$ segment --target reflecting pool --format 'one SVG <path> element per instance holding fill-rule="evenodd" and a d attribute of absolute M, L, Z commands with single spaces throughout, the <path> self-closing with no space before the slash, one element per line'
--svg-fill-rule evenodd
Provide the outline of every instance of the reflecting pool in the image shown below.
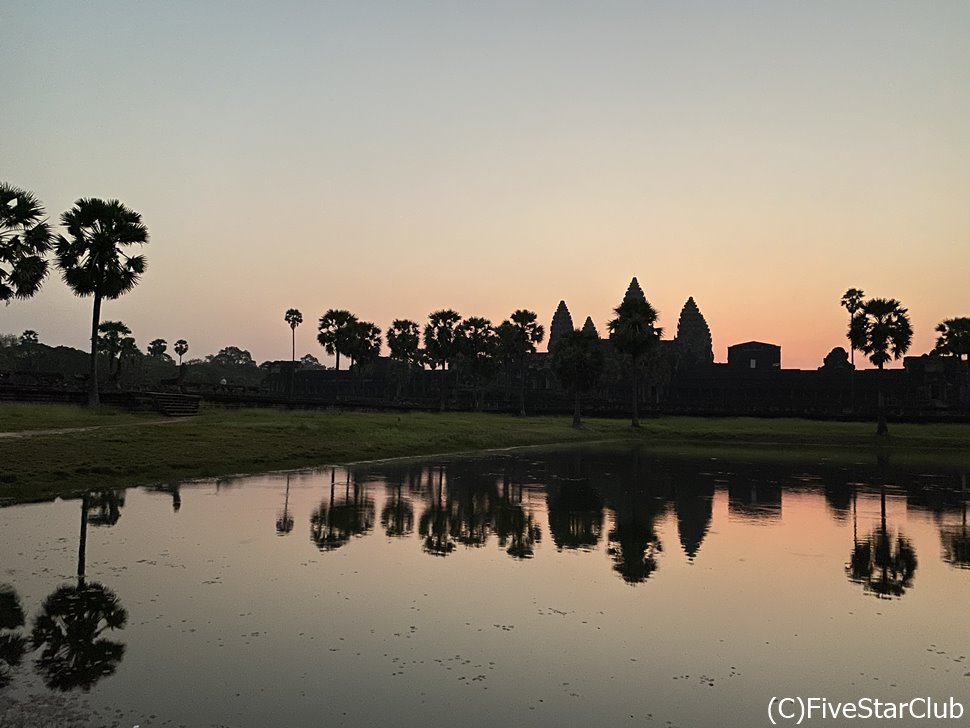
<path fill-rule="evenodd" d="M 863 455 L 852 465 L 817 462 L 785 465 L 695 456 L 675 456 L 605 446 L 581 449 L 520 450 L 476 456 L 362 464 L 354 467 L 109 491 L 0 509 L 0 724 L 87 726 L 549 725 L 766 726 L 771 697 L 820 697 L 832 702 L 872 698 L 900 703 L 917 697 L 957 698 L 970 710 L 970 645 L 966 625 L 970 575 L 966 474 L 956 469 L 899 468 Z M 896 720 L 893 725 L 926 725 L 926 721 Z"/>

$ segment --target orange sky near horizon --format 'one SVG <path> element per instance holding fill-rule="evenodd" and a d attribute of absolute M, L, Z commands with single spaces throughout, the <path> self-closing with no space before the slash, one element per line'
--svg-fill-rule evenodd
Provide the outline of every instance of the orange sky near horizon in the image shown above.
<path fill-rule="evenodd" d="M 117 197 L 143 215 L 151 234 L 148 271 L 137 289 L 104 307 L 103 318 L 125 320 L 142 348 L 153 338 L 188 339 L 191 359 L 234 344 L 260 360 L 289 358 L 290 334 L 282 313 L 293 306 L 304 312 L 296 349 L 328 361 L 315 339 L 317 318 L 330 308 L 345 308 L 385 329 L 395 317 L 424 321 L 431 310 L 447 308 L 499 322 L 519 307 L 535 310 L 547 328 L 559 299 L 565 299 L 577 326 L 590 314 L 602 335 L 632 276 L 637 276 L 670 339 L 686 297 L 693 295 L 713 332 L 716 360 L 725 361 L 727 346 L 753 339 L 781 345 L 784 367 L 815 368 L 833 347 L 846 345 L 847 316 L 838 301 L 849 286 L 901 301 L 910 311 L 915 332 L 911 355 L 931 350 L 939 320 L 970 314 L 965 275 L 970 266 L 970 45 L 970 4 L 774 3 L 744 1 L 735 4 L 623 2 L 597 8 L 564 3 L 553 14 L 539 3 L 327 5 L 292 2 L 277 7 L 180 3 L 152 7 L 115 2 L 26 4 L 0 11 L 1 93 L 13 102 L 0 109 L 0 179 L 31 190 L 43 201 L 53 222 L 81 196 Z M 54 274 L 37 297 L 0 308 L 0 334 L 37 329 L 43 342 L 87 348 L 91 300 L 76 300 Z"/>

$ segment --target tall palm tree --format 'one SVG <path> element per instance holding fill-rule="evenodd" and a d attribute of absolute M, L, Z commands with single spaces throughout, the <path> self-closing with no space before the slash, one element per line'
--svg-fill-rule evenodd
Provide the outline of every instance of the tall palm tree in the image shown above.
<path fill-rule="evenodd" d="M 291 329 L 291 341 L 292 345 L 291 362 L 295 364 L 295 330 L 303 321 L 302 313 L 298 309 L 292 308 L 285 311 L 284 319 Z"/>
<path fill-rule="evenodd" d="M 847 332 L 847 336 L 850 342 L 850 362 L 851 366 L 850 375 L 850 410 L 855 411 L 855 378 L 854 355 L 855 347 L 852 342 L 851 327 L 855 316 L 863 303 L 865 294 L 861 289 L 849 288 L 841 298 L 841 305 L 846 309 L 849 314 L 849 328 Z"/>
<path fill-rule="evenodd" d="M 640 427 L 638 412 L 639 388 L 639 365 L 641 357 L 653 349 L 658 343 L 662 334 L 662 328 L 656 326 L 658 313 L 645 298 L 634 296 L 627 296 L 619 306 L 613 310 L 617 317 L 609 322 L 610 340 L 618 351 L 629 356 L 632 362 L 632 427 Z"/>
<path fill-rule="evenodd" d="M 328 354 L 336 356 L 336 369 L 339 370 L 341 352 L 346 351 L 346 347 L 352 336 L 353 326 L 358 320 L 350 311 L 336 309 L 330 309 L 319 319 L 318 334 L 318 341 L 325 349 Z"/>
<path fill-rule="evenodd" d="M 175 352 L 179 357 L 179 365 L 181 368 L 182 362 L 182 357 L 188 352 L 189 348 L 188 342 L 184 339 L 180 339 L 175 342 L 174 347 Z"/>
<path fill-rule="evenodd" d="M 442 371 L 439 390 L 440 396 L 440 411 L 444 411 L 445 405 L 445 376 L 444 371 L 453 361 L 457 354 L 456 337 L 456 330 L 461 320 L 461 316 L 453 310 L 446 309 L 433 312 L 429 315 L 429 322 L 425 327 L 423 333 L 426 360 L 433 369 L 440 367 Z"/>
<path fill-rule="evenodd" d="M 537 314 L 529 310 L 516 310 L 502 326 L 503 330 L 499 337 L 506 360 L 516 364 L 520 374 L 519 399 L 520 416 L 525 416 L 525 390 L 527 365 L 529 356 L 535 353 L 537 344 L 541 343 L 544 338 L 545 331 L 543 326 L 537 322 Z"/>
<path fill-rule="evenodd" d="M 462 370 L 470 381 L 473 387 L 476 411 L 482 410 L 484 395 L 484 387 L 493 377 L 497 363 L 495 358 L 498 347 L 498 337 L 489 320 L 481 317 L 468 317 L 455 328 L 455 341 L 456 351 L 461 363 Z"/>
<path fill-rule="evenodd" d="M 80 198 L 74 207 L 61 216 L 61 222 L 67 228 L 68 236 L 59 235 L 56 248 L 57 263 L 68 286 L 79 296 L 93 296 L 94 301 L 91 331 L 91 346 L 89 403 L 93 408 L 99 405 L 97 370 L 97 336 L 103 299 L 112 300 L 131 290 L 137 284 L 148 263 L 143 255 L 133 255 L 126 252 L 129 246 L 146 244 L 150 238 L 139 214 L 131 210 L 117 200 L 103 200 L 95 198 Z"/>
<path fill-rule="evenodd" d="M 46 220 L 44 208 L 32 193 L 5 183 L 0 183 L 0 301 L 7 303 L 13 298 L 28 298 L 39 290 L 48 271 L 48 263 L 45 257 L 52 245 L 52 234 Z"/>
<path fill-rule="evenodd" d="M 907 310 L 895 299 L 872 298 L 862 304 L 853 318 L 850 328 L 850 339 L 853 346 L 863 352 L 880 371 L 891 360 L 898 360 L 907 352 L 911 344 L 913 333 Z M 878 412 L 877 435 L 888 435 L 882 377 L 880 375 L 878 391 Z"/>
<path fill-rule="evenodd" d="M 573 428 L 581 428 L 581 395 L 593 388 L 603 369 L 604 359 L 599 337 L 595 333 L 585 330 L 568 331 L 560 337 L 552 351 L 552 369 L 566 390 L 574 394 L 574 405 Z"/>
<path fill-rule="evenodd" d="M 402 369 L 405 382 L 409 381 L 412 369 L 420 363 L 420 328 L 416 322 L 405 319 L 395 319 L 387 330 L 387 342 L 390 353 L 390 358 L 400 363 Z M 397 376 L 396 398 L 400 398 L 401 390 L 401 377 Z"/>
<path fill-rule="evenodd" d="M 865 294 L 861 289 L 849 288 L 841 298 L 841 305 L 847 310 L 850 320 L 849 325 L 848 336 L 850 343 L 850 363 L 854 366 L 854 355 L 855 347 L 852 340 L 851 328 L 854 317 L 863 304 Z"/>

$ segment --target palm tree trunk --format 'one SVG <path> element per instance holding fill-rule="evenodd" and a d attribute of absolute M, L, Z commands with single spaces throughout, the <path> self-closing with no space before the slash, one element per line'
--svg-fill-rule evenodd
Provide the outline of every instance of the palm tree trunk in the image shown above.
<path fill-rule="evenodd" d="M 525 403 L 525 396 L 526 374 L 527 369 L 526 366 L 525 359 L 523 359 L 520 366 L 520 377 L 519 400 L 520 417 L 526 416 Z"/>
<path fill-rule="evenodd" d="M 97 357 L 98 329 L 100 321 L 100 317 L 102 297 L 100 291 L 96 291 L 94 295 L 94 302 L 91 335 L 91 345 L 90 368 L 89 375 L 90 377 L 88 403 L 91 408 L 98 408 L 100 403 L 99 398 Z"/>
<path fill-rule="evenodd" d="M 882 367 L 880 367 L 879 382 L 877 390 L 878 404 L 877 427 L 877 435 L 882 436 L 888 435 L 888 426 L 886 418 L 885 403 L 885 395 L 883 385 Z"/>
<path fill-rule="evenodd" d="M 638 357 L 634 356 L 633 359 L 633 371 L 632 394 L 632 427 L 639 428 L 640 424 L 638 412 L 638 385 L 639 381 L 638 374 Z"/>
<path fill-rule="evenodd" d="M 335 354 L 336 358 L 335 367 L 337 371 L 339 371 L 340 357 L 340 350 L 335 348 Z"/>
<path fill-rule="evenodd" d="M 574 396 L 574 410 L 572 426 L 577 429 L 581 429 L 581 406 L 580 402 L 581 396 L 579 391 L 577 390 Z"/>
<path fill-rule="evenodd" d="M 81 524 L 79 541 L 78 556 L 77 576 L 79 580 L 79 585 L 83 587 L 83 582 L 85 575 L 86 543 L 86 535 L 88 518 L 89 496 L 86 494 L 82 496 L 81 511 Z"/>

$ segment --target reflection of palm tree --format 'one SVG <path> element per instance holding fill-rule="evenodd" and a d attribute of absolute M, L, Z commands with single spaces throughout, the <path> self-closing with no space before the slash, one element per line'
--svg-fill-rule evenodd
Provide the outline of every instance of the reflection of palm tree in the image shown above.
<path fill-rule="evenodd" d="M 409 535 L 414 529 L 414 510 L 409 498 L 404 497 L 402 491 L 402 484 L 400 483 L 390 487 L 390 492 L 381 513 L 381 523 L 388 537 L 399 537 Z"/>
<path fill-rule="evenodd" d="M 424 512 L 419 521 L 419 534 L 424 538 L 423 545 L 423 550 L 431 555 L 445 556 L 451 553 L 455 547 L 451 532 L 451 524 L 450 503 L 445 503 L 443 481 L 444 467 L 439 469 L 439 479 L 436 495 L 433 486 L 428 508 Z"/>
<path fill-rule="evenodd" d="M 495 530 L 501 547 L 506 548 L 506 552 L 514 558 L 524 559 L 533 557 L 535 543 L 541 540 L 541 529 L 534 521 L 533 515 L 525 512 L 521 505 L 522 493 L 521 484 L 517 493 L 515 487 L 506 474 L 502 492 L 495 515 Z"/>
<path fill-rule="evenodd" d="M 19 666 L 26 650 L 27 640 L 23 635 L 17 633 L 25 623 L 25 616 L 21 605 L 19 596 L 11 586 L 6 584 L 0 584 L 0 688 L 7 686 L 12 678 L 13 669 Z"/>
<path fill-rule="evenodd" d="M 914 575 L 918 564 L 915 551 L 910 541 L 901 534 L 897 534 L 894 541 L 887 528 L 885 490 L 881 489 L 881 517 L 880 526 L 870 534 L 867 539 L 859 542 L 854 518 L 854 546 L 850 561 L 846 568 L 849 579 L 854 582 L 862 583 L 866 592 L 881 598 L 901 597 L 912 584 Z"/>
<path fill-rule="evenodd" d="M 101 679 L 114 673 L 124 654 L 124 645 L 102 638 L 104 631 L 124 628 L 128 614 L 113 591 L 98 583 L 85 583 L 86 532 L 88 523 L 110 526 L 117 522 L 123 502 L 123 491 L 105 491 L 82 496 L 81 525 L 78 555 L 77 586 L 63 585 L 48 596 L 34 620 L 31 636 L 32 648 L 42 650 L 36 661 L 36 668 L 49 688 L 63 690 L 78 688 L 87 691 Z M 101 512 L 91 517 L 88 511 L 98 507 Z"/>
<path fill-rule="evenodd" d="M 286 488 L 283 512 L 277 516 L 276 529 L 278 535 L 285 535 L 291 532 L 294 526 L 294 519 L 288 514 L 288 498 L 290 486 L 290 474 L 287 474 Z"/>
<path fill-rule="evenodd" d="M 943 545 L 943 558 L 945 562 L 960 568 L 970 568 L 970 533 L 967 522 L 967 504 L 965 482 L 966 477 L 964 473 L 964 495 L 962 513 L 962 524 L 958 526 L 947 526 L 941 527 L 941 537 Z"/>
<path fill-rule="evenodd" d="M 101 679 L 114 673 L 124 654 L 124 645 L 101 637 L 105 630 L 123 629 L 127 620 L 127 613 L 114 593 L 101 584 L 95 583 L 86 584 L 82 576 L 77 586 L 63 585 L 47 597 L 35 619 L 31 636 L 33 648 L 42 650 L 36 661 L 36 668 L 49 688 L 63 690 L 78 688 L 87 691 Z"/>
<path fill-rule="evenodd" d="M 311 516 L 311 538 L 321 551 L 329 551 L 340 547 L 349 541 L 353 536 L 365 534 L 373 528 L 376 510 L 373 500 L 367 497 L 360 485 L 354 481 L 352 495 L 350 479 L 346 484 L 344 497 L 340 500 L 335 500 L 334 470 L 332 476 L 329 503 L 322 502 Z"/>
<path fill-rule="evenodd" d="M 564 482 L 557 488 L 547 490 L 547 503 L 549 527 L 552 537 L 557 549 L 577 549 L 590 550 L 596 546 L 601 536 L 603 513 L 603 502 L 598 493 L 586 482 Z"/>

